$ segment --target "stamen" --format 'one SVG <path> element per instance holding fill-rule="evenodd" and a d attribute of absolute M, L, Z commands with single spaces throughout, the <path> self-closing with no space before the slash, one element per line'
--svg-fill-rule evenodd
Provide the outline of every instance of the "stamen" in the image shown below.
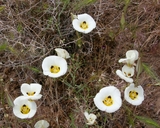
<path fill-rule="evenodd" d="M 113 100 L 111 96 L 106 97 L 103 101 L 103 103 L 107 106 L 111 106 L 113 104 Z"/>
<path fill-rule="evenodd" d="M 50 72 L 53 73 L 58 73 L 60 71 L 60 67 L 58 66 L 53 66 L 53 64 L 50 68 Z"/>
<path fill-rule="evenodd" d="M 128 73 L 128 76 L 131 76 L 131 73 Z"/>
<path fill-rule="evenodd" d="M 127 73 L 125 72 L 124 73 L 124 74 L 127 78 Z"/>
<path fill-rule="evenodd" d="M 88 27 L 88 23 L 87 25 L 86 21 L 83 21 L 80 25 L 81 28 L 83 29 L 87 29 Z"/>
<path fill-rule="evenodd" d="M 135 100 L 138 96 L 138 92 L 137 92 L 133 90 L 134 91 L 130 91 L 129 93 L 129 97 L 133 100 Z"/>
<path fill-rule="evenodd" d="M 33 96 L 36 92 L 27 92 L 26 94 L 29 96 Z"/>
<path fill-rule="evenodd" d="M 21 113 L 24 114 L 28 114 L 30 112 L 30 108 L 26 105 L 24 104 L 21 108 Z"/>

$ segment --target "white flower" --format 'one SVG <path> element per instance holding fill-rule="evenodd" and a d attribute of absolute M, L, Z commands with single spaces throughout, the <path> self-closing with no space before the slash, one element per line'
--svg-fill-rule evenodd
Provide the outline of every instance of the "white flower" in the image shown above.
<path fill-rule="evenodd" d="M 58 56 L 63 58 L 66 59 L 70 58 L 70 56 L 68 52 L 64 49 L 60 48 L 56 48 L 55 50 Z"/>
<path fill-rule="evenodd" d="M 40 93 L 42 86 L 42 85 L 36 83 L 26 84 L 28 83 L 23 83 L 21 86 L 21 90 L 22 94 L 32 100 L 36 100 L 41 98 L 42 96 Z"/>
<path fill-rule="evenodd" d="M 75 19 L 73 19 L 72 24 L 74 29 L 80 32 L 84 33 L 88 33 L 92 31 L 96 26 L 96 23 L 94 19 L 89 15 L 85 13 L 83 14 L 81 14 L 73 17 L 75 17 Z"/>
<path fill-rule="evenodd" d="M 140 86 L 136 87 L 135 88 L 134 83 L 130 84 L 125 90 L 124 95 L 126 101 L 133 105 L 140 105 L 144 99 L 144 91 L 142 87 L 143 86 L 138 85 Z"/>
<path fill-rule="evenodd" d="M 94 104 L 95 102 L 96 107 L 102 111 L 105 111 L 109 113 L 112 113 L 116 111 L 121 107 L 122 103 L 121 94 L 120 92 L 116 87 L 112 86 L 108 86 L 103 88 L 98 92 L 100 93 L 97 93 L 94 99 Z"/>
<path fill-rule="evenodd" d="M 133 65 L 132 67 L 125 65 L 122 67 L 122 72 L 121 70 L 117 70 L 116 73 L 119 77 L 127 82 L 132 83 L 133 81 L 133 79 L 131 78 L 134 74 L 134 69 Z"/>
<path fill-rule="evenodd" d="M 37 106 L 35 102 L 27 99 L 29 98 L 24 96 L 20 96 L 18 97 L 14 100 L 14 104 L 13 111 L 14 115 L 22 119 L 31 118 L 34 116 L 37 110 Z"/>
<path fill-rule="evenodd" d="M 123 62 L 121 63 L 125 63 L 129 65 L 134 65 L 134 62 L 138 59 L 139 55 L 138 51 L 136 50 L 130 50 L 126 52 L 126 58 L 121 59 L 120 58 L 119 63 Z"/>
<path fill-rule="evenodd" d="M 49 127 L 49 123 L 45 120 L 40 120 L 37 122 L 36 123 L 34 126 L 34 128 L 48 128 Z"/>
<path fill-rule="evenodd" d="M 89 125 L 93 125 L 95 121 L 97 118 L 97 116 L 95 114 L 91 113 L 89 115 L 89 113 L 85 111 L 84 114 L 87 120 L 87 124 Z"/>
<path fill-rule="evenodd" d="M 59 77 L 63 75 L 67 72 L 67 63 L 65 59 L 61 57 L 57 56 L 52 55 L 54 56 L 49 56 L 44 59 L 42 63 L 43 74 L 46 75 L 50 76 L 51 77 L 55 78 Z"/>

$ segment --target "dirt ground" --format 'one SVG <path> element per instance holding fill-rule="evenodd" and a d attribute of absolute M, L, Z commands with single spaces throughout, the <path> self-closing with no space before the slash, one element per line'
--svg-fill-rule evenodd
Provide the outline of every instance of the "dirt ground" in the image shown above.
<path fill-rule="evenodd" d="M 35 123 L 39 120 L 43 119 L 48 121 L 51 128 L 153 128 L 160 124 L 160 0 L 106 0 L 51 0 L 0 0 L 0 88 L 0 128 L 33 128 Z M 136 49 L 139 53 L 143 64 L 148 65 L 143 70 L 138 79 L 138 84 L 144 87 L 145 99 L 141 105 L 137 106 L 133 106 L 126 102 L 123 95 L 124 87 L 128 84 L 118 77 L 115 72 L 123 66 L 117 61 L 125 56 L 127 50 Z M 41 95 L 43 95 L 41 99 L 36 101 L 38 108 L 34 117 L 30 119 L 18 119 L 13 113 L 11 103 L 9 99 L 13 101 L 16 97 L 21 96 L 20 87 L 22 83 L 38 83 L 42 85 Z M 122 93 L 123 105 L 119 110 L 112 114 L 108 114 L 97 109 L 94 104 L 93 99 L 100 89 L 109 85 L 113 85 L 120 89 Z M 70 54 L 71 58 L 67 60 L 68 66 L 68 71 L 64 76 L 54 79 L 43 75 L 42 68 L 42 62 L 45 57 L 51 55 L 57 55 L 54 49 L 58 47 L 66 49 Z M 97 27 L 91 33 L 85 34 L 81 34 L 78 38 L 72 24 L 71 13 L 76 14 L 88 13 L 95 19 Z M 95 124 L 91 126 L 86 125 L 86 120 L 83 113 L 86 110 L 97 115 L 97 119 Z M 79 39 L 84 43 L 79 48 L 76 44 Z M 145 119 L 139 119 L 134 116 L 145 117 Z"/>

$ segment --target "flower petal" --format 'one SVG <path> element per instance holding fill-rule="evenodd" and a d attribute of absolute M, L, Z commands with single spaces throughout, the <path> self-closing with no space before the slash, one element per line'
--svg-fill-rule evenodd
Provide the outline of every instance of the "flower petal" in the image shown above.
<path fill-rule="evenodd" d="M 138 59 L 139 55 L 139 54 L 137 50 L 128 50 L 126 53 L 126 58 L 123 58 L 119 60 L 119 63 L 125 63 L 131 65 L 135 65 L 135 61 Z"/>
<path fill-rule="evenodd" d="M 133 79 L 128 77 L 124 76 L 123 72 L 121 70 L 117 70 L 116 73 L 119 77 L 127 82 L 132 83 L 133 83 Z"/>
<path fill-rule="evenodd" d="M 138 59 L 139 54 L 137 50 L 128 50 L 126 53 L 126 58 L 130 59 L 134 61 Z"/>
<path fill-rule="evenodd" d="M 88 33 L 92 31 L 96 26 L 96 23 L 93 18 L 89 15 L 85 13 L 86 14 L 81 14 L 77 16 L 77 19 L 73 19 L 72 24 L 74 29 L 80 32 L 84 33 Z M 87 23 L 88 27 L 87 29 L 83 29 L 79 26 L 81 26 L 81 22 L 82 23 L 85 21 Z"/>
<path fill-rule="evenodd" d="M 64 49 L 60 48 L 56 48 L 55 50 L 58 56 L 63 58 L 66 59 L 70 58 L 70 56 L 68 52 Z"/>
<path fill-rule="evenodd" d="M 125 89 L 124 96 L 126 101 L 133 105 L 139 105 L 143 102 L 144 98 L 144 91 L 142 87 L 142 86 L 135 87 L 133 83 L 131 84 Z M 138 94 L 137 98 L 134 99 L 134 100 L 130 98 L 129 94 L 130 92 L 131 91 L 136 91 Z"/>
<path fill-rule="evenodd" d="M 28 118 L 32 118 L 35 114 L 37 110 L 37 106 L 35 102 L 33 101 L 28 100 L 28 97 L 22 96 L 17 97 L 14 101 L 14 105 L 13 110 L 14 115 L 18 117 L 19 118 L 24 119 Z M 23 107 L 24 105 L 28 107 L 30 110 L 29 109 L 28 113 L 24 114 L 21 112 L 22 105 Z"/>
<path fill-rule="evenodd" d="M 37 122 L 36 123 L 34 126 L 34 128 L 48 128 L 49 127 L 49 123 L 45 120 L 40 120 Z"/>
<path fill-rule="evenodd" d="M 21 91 L 24 96 L 29 97 L 29 99 L 33 100 L 37 100 L 41 98 L 42 96 L 43 95 L 39 94 L 41 90 L 42 86 L 42 85 L 35 83 L 31 83 L 30 85 L 26 83 L 23 83 L 21 86 Z M 29 95 L 28 93 L 33 93 L 33 95 Z"/>
<path fill-rule="evenodd" d="M 125 64 L 122 68 L 122 70 L 123 74 L 127 77 L 132 77 L 134 74 L 134 70 L 135 70 L 134 66 L 130 67 L 126 65 Z"/>
<path fill-rule="evenodd" d="M 31 92 L 31 88 L 29 84 L 25 83 L 24 82 L 21 86 L 21 91 L 24 96 L 28 96 L 27 93 L 27 92 Z"/>
<path fill-rule="evenodd" d="M 61 57 L 57 56 L 49 56 L 45 58 L 42 63 L 43 74 L 46 75 L 50 76 L 51 77 L 55 78 L 59 77 L 63 75 L 67 72 L 67 63 L 65 59 Z M 50 69 L 52 65 L 59 66 L 60 67 L 60 71 L 57 73 L 51 73 Z"/>
<path fill-rule="evenodd" d="M 105 111 L 109 113 L 112 113 L 116 111 L 121 107 L 122 103 L 121 94 L 120 92 L 116 87 L 112 86 L 108 86 L 103 88 L 98 92 L 100 93 L 97 93 L 94 99 L 94 104 L 95 102 L 96 107 L 102 111 Z M 113 104 L 109 106 L 105 105 L 103 102 L 103 101 L 106 97 L 110 97 L 109 96 L 112 98 L 113 102 Z"/>
<path fill-rule="evenodd" d="M 89 115 L 88 112 L 85 111 L 84 114 L 87 120 L 89 119 Z"/>
<path fill-rule="evenodd" d="M 31 90 L 37 93 L 34 94 L 39 94 L 41 91 L 42 85 L 35 83 L 31 83 L 30 86 L 31 86 Z"/>

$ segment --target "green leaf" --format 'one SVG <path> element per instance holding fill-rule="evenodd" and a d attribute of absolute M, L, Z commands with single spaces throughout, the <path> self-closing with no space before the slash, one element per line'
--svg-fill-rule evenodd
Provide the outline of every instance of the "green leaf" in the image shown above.
<path fill-rule="evenodd" d="M 139 56 L 136 67 L 137 77 L 138 78 L 143 69 L 141 59 Z"/>
<path fill-rule="evenodd" d="M 129 5 L 130 4 L 130 0 L 125 0 L 125 5 Z"/>
<path fill-rule="evenodd" d="M 160 86 L 160 82 L 159 82 L 154 85 L 156 85 Z"/>
<path fill-rule="evenodd" d="M 130 3 L 130 0 L 125 0 L 125 5 L 123 9 L 124 13 L 126 14 L 127 9 Z"/>
<path fill-rule="evenodd" d="M 14 106 L 13 102 L 13 98 L 11 96 L 7 91 L 6 93 L 7 101 L 9 106 L 13 107 Z"/>
<path fill-rule="evenodd" d="M 21 23 L 18 23 L 17 27 L 17 31 L 20 32 L 22 32 L 23 28 L 23 27 Z"/>
<path fill-rule="evenodd" d="M 142 65 L 144 69 L 144 71 L 157 81 L 160 81 L 157 77 L 153 71 L 147 64 L 143 63 L 142 64 Z"/>
<path fill-rule="evenodd" d="M 0 51 L 2 51 L 7 50 L 8 46 L 8 45 L 4 43 L 5 44 L 0 45 Z"/>
<path fill-rule="evenodd" d="M 6 6 L 1 5 L 3 6 L 0 6 L 0 12 L 4 11 L 5 7 Z"/>
<path fill-rule="evenodd" d="M 135 116 L 137 119 L 145 123 L 146 124 L 153 126 L 157 128 L 160 128 L 160 125 L 155 121 L 150 118 L 141 116 Z"/>
<path fill-rule="evenodd" d="M 125 22 L 126 24 L 125 19 L 125 17 L 123 11 L 122 14 L 121 18 L 120 23 L 122 30 L 125 28 Z"/>
<path fill-rule="evenodd" d="M 129 125 L 133 127 L 134 127 L 135 123 L 134 124 L 135 118 L 134 116 L 133 118 L 133 114 L 129 107 L 125 106 L 125 108 L 127 112 L 127 118 L 128 116 L 127 120 L 129 121 Z"/>
<path fill-rule="evenodd" d="M 40 70 L 34 67 L 30 67 L 28 68 L 37 73 L 41 72 L 40 71 Z"/>
<path fill-rule="evenodd" d="M 78 0 L 73 4 L 74 10 L 79 10 L 84 7 L 92 4 L 96 2 L 98 0 L 79 0 L 81 1 Z"/>

